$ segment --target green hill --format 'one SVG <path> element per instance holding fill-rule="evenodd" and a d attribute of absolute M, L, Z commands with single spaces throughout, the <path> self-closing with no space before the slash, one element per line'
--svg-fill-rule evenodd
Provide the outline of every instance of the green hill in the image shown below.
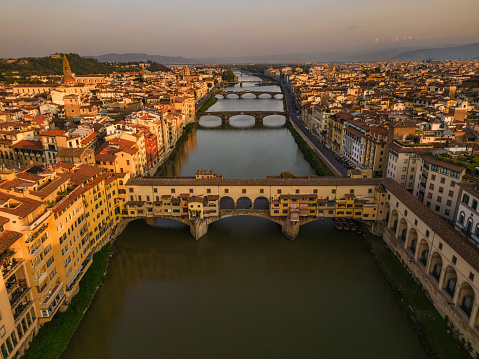
<path fill-rule="evenodd" d="M 14 62 L 0 59 L 0 81 L 8 83 L 18 82 L 19 83 L 28 83 L 41 82 L 30 78 L 33 75 L 41 76 L 58 75 L 63 75 L 63 55 L 59 58 L 53 58 L 49 57 L 29 57 L 16 59 Z M 112 64 L 102 63 L 95 59 L 91 58 L 81 57 L 80 55 L 71 53 L 66 55 L 73 73 L 77 75 L 100 74 L 108 75 L 114 72 L 123 72 L 140 71 L 140 67 L 134 68 L 121 68 L 119 64 Z M 172 71 L 168 67 L 154 62 L 150 62 L 151 71 Z"/>

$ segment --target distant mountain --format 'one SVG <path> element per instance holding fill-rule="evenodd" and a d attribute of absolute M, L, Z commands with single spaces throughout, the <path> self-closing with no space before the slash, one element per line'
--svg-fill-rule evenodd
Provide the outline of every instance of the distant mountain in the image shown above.
<path fill-rule="evenodd" d="M 187 58 L 179 56 L 171 57 L 172 56 L 151 55 L 144 53 L 126 53 L 122 54 L 110 53 L 106 54 L 97 56 L 84 56 L 86 57 L 95 59 L 101 62 L 115 62 L 119 63 L 136 62 L 142 62 L 153 61 L 157 62 L 161 64 L 200 64 L 203 62 L 198 60 L 194 59 Z"/>
<path fill-rule="evenodd" d="M 443 60 L 466 59 L 471 59 L 479 57 L 479 43 L 472 44 L 461 46 L 453 46 L 437 48 L 420 49 L 409 51 L 404 52 L 393 57 L 388 60 L 395 61 L 421 61 L 429 58 L 433 58 L 435 60 Z"/>
<path fill-rule="evenodd" d="M 306 53 L 296 53 L 254 56 L 217 57 L 213 58 L 187 58 L 179 56 L 171 57 L 173 56 L 150 55 L 145 53 L 133 53 L 117 54 L 113 53 L 97 56 L 85 56 L 97 60 L 100 62 L 145 62 L 151 60 L 164 65 L 173 64 L 238 64 L 255 63 L 259 64 L 278 63 L 314 62 L 355 62 L 378 61 L 420 61 L 430 58 L 437 60 L 460 59 L 471 59 L 479 56 L 479 43 L 460 46 L 445 45 L 442 47 L 431 48 L 409 47 L 402 47 L 371 51 L 367 50 L 356 52 L 345 53 L 326 51 Z"/>

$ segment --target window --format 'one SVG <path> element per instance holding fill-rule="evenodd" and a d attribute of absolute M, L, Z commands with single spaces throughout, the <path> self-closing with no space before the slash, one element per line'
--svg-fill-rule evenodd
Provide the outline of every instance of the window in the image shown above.
<path fill-rule="evenodd" d="M 207 191 L 208 195 L 209 194 L 211 193 L 211 189 L 208 188 Z"/>
<path fill-rule="evenodd" d="M 277 192 L 277 194 L 281 194 L 281 189 L 278 189 Z"/>
<path fill-rule="evenodd" d="M 443 187 L 439 187 L 439 193 L 443 193 L 444 192 L 444 188 Z"/>
<path fill-rule="evenodd" d="M 441 184 L 445 184 L 445 178 L 443 177 L 441 177 L 440 182 Z"/>
<path fill-rule="evenodd" d="M 173 188 L 171 188 L 171 193 L 175 193 L 175 189 Z"/>
<path fill-rule="evenodd" d="M 155 193 L 159 192 L 158 191 L 157 188 L 154 188 L 153 191 Z"/>
<path fill-rule="evenodd" d="M 475 199 L 473 199 L 472 203 L 472 207 L 475 211 L 477 209 L 478 201 Z"/>
<path fill-rule="evenodd" d="M 404 166 L 402 170 L 405 171 L 408 169 L 405 167 Z"/>
<path fill-rule="evenodd" d="M 434 174 L 431 175 L 431 179 L 433 182 L 436 178 L 436 175 Z"/>
<path fill-rule="evenodd" d="M 336 189 L 332 189 L 332 192 L 330 193 L 335 194 L 336 193 Z"/>
<path fill-rule="evenodd" d="M 438 213 L 440 211 L 440 207 L 441 206 L 437 205 L 436 204 L 435 209 Z"/>
<path fill-rule="evenodd" d="M 454 193 L 452 190 L 449 190 L 448 195 L 449 197 L 453 197 Z"/>
<path fill-rule="evenodd" d="M 442 197 L 440 196 L 437 197 L 437 202 L 440 203 L 441 203 L 442 199 Z"/>
<path fill-rule="evenodd" d="M 474 279 L 474 275 L 471 271 L 469 274 L 469 278 L 472 282 Z"/>
<path fill-rule="evenodd" d="M 300 192 L 299 188 L 298 190 L 297 188 L 295 191 L 296 194 L 299 194 Z"/>
<path fill-rule="evenodd" d="M 404 164 L 407 164 L 407 159 L 404 159 Z"/>
<path fill-rule="evenodd" d="M 464 212 L 461 212 L 459 216 L 459 223 L 463 225 L 464 224 L 465 216 Z"/>
<path fill-rule="evenodd" d="M 444 245 L 440 242 L 438 247 L 439 247 L 440 250 L 442 250 L 443 246 Z"/>
<path fill-rule="evenodd" d="M 313 192 L 315 194 L 319 193 L 318 192 L 318 189 L 314 189 Z"/>
<path fill-rule="evenodd" d="M 225 189 L 224 192 L 225 193 L 229 193 L 229 189 Z"/>
<path fill-rule="evenodd" d="M 133 188 L 129 188 L 129 192 L 132 193 L 134 192 Z"/>
<path fill-rule="evenodd" d="M 426 237 L 428 237 L 429 239 L 430 231 L 428 230 L 426 230 Z"/>
<path fill-rule="evenodd" d="M 452 263 L 455 265 L 457 263 L 457 259 L 454 255 L 452 258 Z"/>
<path fill-rule="evenodd" d="M 245 194 L 246 194 L 246 189 L 242 189 L 242 193 Z"/>
<path fill-rule="evenodd" d="M 56 275 L 57 273 L 56 267 L 55 269 L 54 267 L 52 271 L 49 275 L 49 276 L 50 281 L 52 281 Z"/>
<path fill-rule="evenodd" d="M 445 209 L 445 215 L 449 216 L 450 214 L 450 210 L 449 209 Z"/>
<path fill-rule="evenodd" d="M 189 193 L 193 193 L 194 191 L 191 187 L 189 190 Z"/>
<path fill-rule="evenodd" d="M 3 338 L 4 337 L 6 333 L 5 326 L 2 326 L 0 329 L 0 336 Z"/>
<path fill-rule="evenodd" d="M 469 197 L 470 199 L 469 195 L 465 194 L 464 193 L 462 200 L 467 206 L 469 203 Z"/>
<path fill-rule="evenodd" d="M 264 189 L 260 189 L 260 194 L 264 194 Z"/>
<path fill-rule="evenodd" d="M 449 206 L 450 207 L 452 203 L 452 201 L 451 200 L 447 200 L 446 202 L 446 206 Z"/>

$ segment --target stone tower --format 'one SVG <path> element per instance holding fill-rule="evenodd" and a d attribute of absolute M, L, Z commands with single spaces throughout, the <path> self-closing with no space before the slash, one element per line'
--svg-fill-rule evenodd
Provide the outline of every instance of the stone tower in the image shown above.
<path fill-rule="evenodd" d="M 75 82 L 70 66 L 65 54 L 64 53 L 63 64 L 63 73 L 64 75 L 62 83 L 70 83 Z"/>

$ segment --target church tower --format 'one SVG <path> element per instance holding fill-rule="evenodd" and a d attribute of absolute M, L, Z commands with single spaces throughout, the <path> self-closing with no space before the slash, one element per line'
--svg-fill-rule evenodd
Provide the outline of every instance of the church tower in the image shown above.
<path fill-rule="evenodd" d="M 63 64 L 63 72 L 64 76 L 62 82 L 65 83 L 70 83 L 75 82 L 70 66 L 65 54 L 64 53 Z"/>

